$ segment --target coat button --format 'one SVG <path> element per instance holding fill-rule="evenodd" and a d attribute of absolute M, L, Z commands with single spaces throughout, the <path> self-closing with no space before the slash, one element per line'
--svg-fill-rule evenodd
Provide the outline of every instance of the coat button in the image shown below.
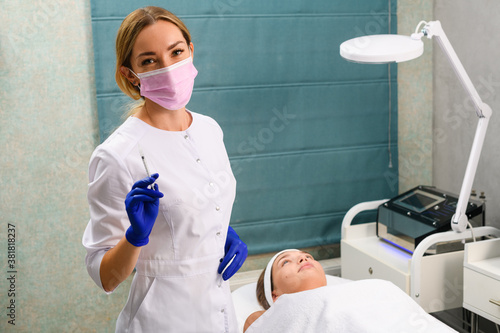
<path fill-rule="evenodd" d="M 199 158 L 195 161 L 198 163 L 201 163 L 201 160 Z"/>
<path fill-rule="evenodd" d="M 217 210 L 215 211 L 220 211 L 220 207 L 218 206 L 217 205 L 215 209 Z"/>

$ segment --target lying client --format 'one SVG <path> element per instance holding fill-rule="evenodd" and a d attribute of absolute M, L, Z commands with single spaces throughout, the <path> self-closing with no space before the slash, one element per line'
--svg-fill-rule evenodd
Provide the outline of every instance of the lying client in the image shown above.
<path fill-rule="evenodd" d="M 248 333 L 257 332 L 377 332 L 453 332 L 455 331 L 425 312 L 416 302 L 391 282 L 380 280 L 371 280 L 351 281 L 338 278 L 332 283 L 326 276 L 321 264 L 309 253 L 294 249 L 278 252 L 270 261 L 258 279 L 256 291 L 257 299 L 264 310 L 252 313 L 245 322 L 244 331 Z"/>

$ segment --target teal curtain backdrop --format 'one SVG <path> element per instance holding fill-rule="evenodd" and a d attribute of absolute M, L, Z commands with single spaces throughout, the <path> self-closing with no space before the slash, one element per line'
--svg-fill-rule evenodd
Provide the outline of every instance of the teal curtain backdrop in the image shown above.
<path fill-rule="evenodd" d="M 398 185 L 397 142 L 397 67 L 393 65 L 363 65 L 350 63 L 339 57 L 339 45 L 345 40 L 366 34 L 396 33 L 396 0 L 345 1 L 337 0 L 289 0 L 285 1 L 255 0 L 100 1 L 91 0 L 100 135 L 102 141 L 122 122 L 129 100 L 118 88 L 114 80 L 115 58 L 114 46 L 117 29 L 127 14 L 140 7 L 151 5 L 164 7 L 179 16 L 191 31 L 194 48 L 194 62 L 199 72 L 189 109 L 213 117 L 223 128 L 226 146 L 238 184 L 231 224 L 247 244 L 251 254 L 275 251 L 289 247 L 301 248 L 339 242 L 341 221 L 347 210 L 359 202 L 392 197 L 397 194 Z M 372 213 L 361 216 L 358 222 L 375 220 Z"/>

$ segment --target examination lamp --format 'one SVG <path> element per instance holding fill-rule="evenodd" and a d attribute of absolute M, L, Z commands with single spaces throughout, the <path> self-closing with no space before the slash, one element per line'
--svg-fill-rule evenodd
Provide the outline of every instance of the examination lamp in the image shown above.
<path fill-rule="evenodd" d="M 442 28 L 441 23 L 437 21 L 426 22 L 421 20 L 412 36 L 392 35 L 375 35 L 359 37 L 343 42 L 340 46 L 340 55 L 349 61 L 361 63 L 395 63 L 411 60 L 420 56 L 423 52 L 423 46 L 422 37 L 435 38 L 449 60 L 459 80 L 472 100 L 479 119 L 464 178 L 458 200 L 456 211 L 452 218 L 451 225 L 452 229 L 457 232 L 465 231 L 469 223 L 466 212 L 473 183 L 488 124 L 492 111 L 490 107 L 482 101 Z M 424 24 L 422 31 L 418 31 L 422 24 Z"/>

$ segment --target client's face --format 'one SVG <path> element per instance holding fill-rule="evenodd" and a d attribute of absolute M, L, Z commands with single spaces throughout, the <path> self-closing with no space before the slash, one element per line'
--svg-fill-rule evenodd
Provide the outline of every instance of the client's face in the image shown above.
<path fill-rule="evenodd" d="M 300 251 L 288 251 L 277 257 L 272 268 L 273 290 L 272 294 L 274 300 L 283 294 L 287 294 L 313 289 L 327 285 L 326 278 L 323 268 L 320 263 L 313 258 L 310 254 Z"/>

